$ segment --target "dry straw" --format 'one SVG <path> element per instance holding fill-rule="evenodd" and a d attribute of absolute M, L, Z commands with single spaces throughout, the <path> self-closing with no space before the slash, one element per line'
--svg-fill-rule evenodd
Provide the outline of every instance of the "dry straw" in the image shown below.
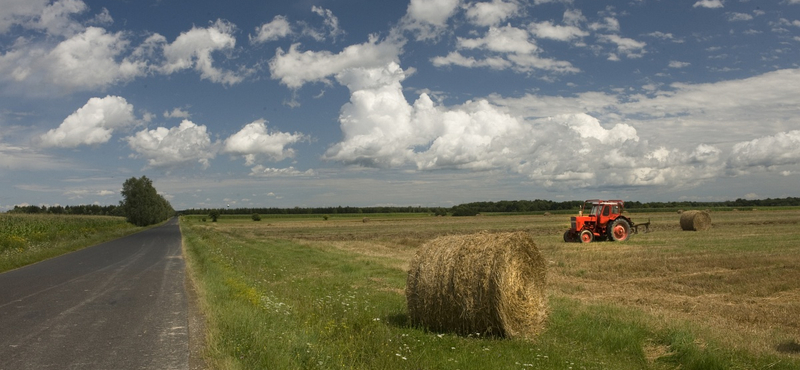
<path fill-rule="evenodd" d="M 407 280 L 406 294 L 410 318 L 414 323 L 438 332 L 454 332 L 462 335 L 477 334 L 532 339 L 541 331 L 546 314 L 546 265 L 530 234 L 522 232 L 492 234 L 484 232 L 479 234 L 444 236 L 430 241 L 421 247 L 411 262 Z"/>
<path fill-rule="evenodd" d="M 689 210 L 691 211 L 686 211 L 681 214 L 680 223 L 682 230 L 689 231 L 701 231 L 709 229 L 711 226 L 711 220 L 710 215 L 707 211 Z"/>

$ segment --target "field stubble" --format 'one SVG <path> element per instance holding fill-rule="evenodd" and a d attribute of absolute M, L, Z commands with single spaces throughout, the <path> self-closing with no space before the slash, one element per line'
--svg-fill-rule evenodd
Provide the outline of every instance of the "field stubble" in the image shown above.
<path fill-rule="evenodd" d="M 564 243 L 560 236 L 569 224 L 569 216 L 503 216 L 403 218 L 371 218 L 368 224 L 355 219 L 305 220 L 274 222 L 267 226 L 256 223 L 240 223 L 229 225 L 242 237 L 293 239 L 309 246 L 333 247 L 380 261 L 387 266 L 405 270 L 419 245 L 439 235 L 471 233 L 483 230 L 496 231 L 525 230 L 532 234 L 549 265 L 548 280 L 550 293 L 588 302 L 612 303 L 641 308 L 658 316 L 683 319 L 712 327 L 712 331 L 719 331 L 721 338 L 731 338 L 733 345 L 752 345 L 761 350 L 774 350 L 782 343 L 774 343 L 776 331 L 782 340 L 800 340 L 800 211 L 712 212 L 713 228 L 703 232 L 681 231 L 678 214 L 632 214 L 634 222 L 652 221 L 651 232 L 634 235 L 627 243 Z"/>
<path fill-rule="evenodd" d="M 631 214 L 631 219 L 640 222 L 652 221 L 651 233 L 634 235 L 628 242 L 564 243 L 561 236 L 570 223 L 567 215 L 383 218 L 371 216 L 369 222 L 350 218 L 272 220 L 268 222 L 231 222 L 196 224 L 205 229 L 216 229 L 245 240 L 279 239 L 292 241 L 310 248 L 343 251 L 390 268 L 404 271 L 420 245 L 436 236 L 471 233 L 486 230 L 491 232 L 524 230 L 532 235 L 548 264 L 548 295 L 556 301 L 567 300 L 584 304 L 636 309 L 647 317 L 648 325 L 667 328 L 682 322 L 724 346 L 758 355 L 800 357 L 797 344 L 800 340 L 800 235 L 797 231 L 800 220 L 800 210 L 711 212 L 712 228 L 703 232 L 682 231 L 679 223 L 680 215 L 673 213 Z M 648 362 L 671 354 L 670 349 L 658 342 L 643 348 Z M 403 295 L 402 290 L 387 283 L 385 291 Z"/>

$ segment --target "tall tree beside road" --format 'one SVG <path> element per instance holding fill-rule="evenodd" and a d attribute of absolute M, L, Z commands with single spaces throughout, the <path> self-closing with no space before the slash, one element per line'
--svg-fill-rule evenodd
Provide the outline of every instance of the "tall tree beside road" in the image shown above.
<path fill-rule="evenodd" d="M 120 205 L 128 221 L 138 226 L 148 226 L 165 220 L 173 216 L 174 210 L 170 204 L 163 196 L 159 195 L 153 186 L 151 180 L 144 176 L 138 179 L 133 177 L 124 182 L 122 192 L 123 200 Z"/>

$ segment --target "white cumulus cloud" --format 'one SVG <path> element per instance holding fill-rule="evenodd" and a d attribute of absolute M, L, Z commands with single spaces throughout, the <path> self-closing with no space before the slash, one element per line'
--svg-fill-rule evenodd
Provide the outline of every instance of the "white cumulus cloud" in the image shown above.
<path fill-rule="evenodd" d="M 221 20 L 204 29 L 196 28 L 184 33 L 172 44 L 168 44 L 163 36 L 155 33 L 137 47 L 131 48 L 132 32 L 111 32 L 101 27 L 113 24 L 113 19 L 107 8 L 102 8 L 91 18 L 83 17 L 83 23 L 78 16 L 89 12 L 89 6 L 83 0 L 4 0 L 2 6 L 4 10 L 0 14 L 0 34 L 6 33 L 11 27 L 16 26 L 31 31 L 25 37 L 19 37 L 0 54 L 0 82 L 16 84 L 11 91 L 19 94 L 30 93 L 34 95 L 71 93 L 76 90 L 102 90 L 116 84 L 124 83 L 153 72 L 171 73 L 188 68 L 194 68 L 201 72 L 201 76 L 216 82 L 231 84 L 241 80 L 236 74 L 213 67 L 212 52 L 232 50 L 235 40 L 232 36 L 233 26 Z M 153 65 L 156 58 L 162 58 L 166 61 L 160 66 Z"/>
<path fill-rule="evenodd" d="M 411 19 L 436 26 L 443 26 L 446 22 L 455 12 L 461 0 L 410 0 L 407 10 L 407 14 Z"/>
<path fill-rule="evenodd" d="M 394 62 L 383 68 L 364 69 L 366 68 L 351 69 L 338 76 L 338 81 L 351 89 L 351 101 L 342 107 L 339 120 L 345 137 L 343 141 L 335 145 L 326 152 L 325 158 L 350 163 L 357 163 L 372 167 L 388 167 L 402 165 L 410 160 L 412 151 L 408 148 L 409 144 L 425 144 L 425 136 L 426 128 L 420 126 L 412 127 L 411 122 L 412 109 L 404 99 L 400 82 L 406 77 L 404 71 Z"/>
<path fill-rule="evenodd" d="M 25 24 L 30 22 L 40 16 L 43 10 L 48 4 L 50 0 L 8 0 L 3 2 L 3 10 L 0 14 L 0 34 L 8 32 L 9 28 L 16 24 Z"/>
<path fill-rule="evenodd" d="M 256 35 L 250 35 L 249 39 L 252 44 L 259 44 L 272 41 L 275 41 L 288 36 L 297 35 L 309 37 L 317 41 L 322 42 L 328 39 L 336 40 L 339 37 L 344 35 L 345 31 L 341 29 L 338 19 L 331 10 L 316 6 L 312 6 L 311 11 L 324 19 L 322 27 L 316 27 L 304 21 L 297 22 L 294 26 L 290 23 L 287 17 L 280 15 L 274 17 L 273 20 L 256 28 Z"/>
<path fill-rule="evenodd" d="M 74 14 L 79 14 L 88 10 L 88 6 L 81 0 L 58 0 L 45 7 L 39 19 L 37 26 L 46 30 L 48 34 L 55 35 L 70 35 L 81 30 L 82 26 L 70 18 Z"/>
<path fill-rule="evenodd" d="M 719 176 L 727 165 L 732 173 L 744 173 L 736 169 L 747 169 L 747 163 L 754 163 L 752 149 L 743 157 L 744 147 L 733 153 L 733 145 L 746 139 L 750 139 L 790 132 L 800 126 L 800 112 L 795 97 L 800 95 L 800 70 L 786 69 L 742 79 L 698 84 L 677 83 L 659 86 L 647 95 L 620 93 L 587 92 L 570 96 L 550 96 L 529 94 L 515 98 L 492 95 L 489 101 L 504 108 L 513 115 L 520 117 L 546 117 L 572 113 L 577 111 L 589 113 L 603 123 L 624 122 L 637 129 L 637 133 L 643 140 L 665 146 L 671 152 L 690 154 L 698 148 L 714 147 L 714 151 L 701 151 L 701 153 L 717 153 L 717 162 L 713 165 L 704 165 L 706 171 L 699 174 L 705 176 L 708 172 Z M 750 166 L 748 170 L 762 170 L 769 167 Z M 688 166 L 699 162 L 686 158 Z M 711 160 L 713 156 L 697 156 Z M 786 170 L 797 173 L 796 168 Z M 740 159 L 728 160 L 729 156 Z M 652 152 L 652 148 L 641 153 Z M 723 122 L 725 129 L 720 129 Z M 776 158 L 783 158 L 776 153 Z"/>
<path fill-rule="evenodd" d="M 52 2 L 48 0 L 5 0 L 2 4 L 3 10 L 0 16 L 0 34 L 7 32 L 12 25 L 19 25 L 28 29 L 43 31 L 50 35 L 59 36 L 70 36 L 80 31 L 84 28 L 71 16 L 83 13 L 88 10 L 88 6 L 81 0 L 57 0 Z M 97 17 L 102 18 L 102 14 Z"/>
<path fill-rule="evenodd" d="M 326 51 L 299 51 L 300 44 L 293 44 L 287 52 L 279 48 L 274 58 L 269 63 L 272 78 L 278 80 L 283 84 L 290 88 L 296 89 L 310 82 L 329 82 L 328 78 L 347 69 L 354 68 L 370 68 L 384 65 L 390 62 L 398 60 L 403 45 L 390 41 L 379 42 L 376 36 L 371 36 L 368 42 L 349 46 L 337 54 Z"/>
<path fill-rule="evenodd" d="M 187 119 L 191 118 L 191 114 L 189 112 L 182 109 L 176 107 L 171 111 L 166 111 L 163 113 L 163 117 L 168 118 L 178 118 Z"/>
<path fill-rule="evenodd" d="M 469 38 L 458 38 L 458 47 L 466 49 L 484 49 L 500 53 L 509 53 L 528 54 L 536 52 L 538 48 L 535 42 L 531 41 L 526 30 L 510 26 L 503 27 L 491 27 L 484 37 L 471 39 Z"/>
<path fill-rule="evenodd" d="M 136 154 L 132 157 L 141 157 L 147 160 L 148 166 L 164 170 L 169 170 L 199 162 L 204 169 L 210 166 L 209 160 L 214 158 L 218 149 L 212 143 L 206 126 L 197 124 L 185 119 L 178 127 L 169 128 L 161 127 L 151 130 L 143 130 L 125 139 L 130 147 Z"/>
<path fill-rule="evenodd" d="M 745 13 L 732 12 L 727 14 L 728 20 L 733 22 L 736 21 L 748 21 L 753 19 L 753 16 L 750 15 Z"/>
<path fill-rule="evenodd" d="M 82 145 L 90 145 L 107 143 L 115 130 L 131 126 L 137 123 L 133 113 L 133 106 L 127 102 L 124 98 L 116 96 L 107 96 L 103 98 L 91 98 L 87 103 L 65 119 L 58 128 L 52 129 L 40 136 L 42 146 L 49 147 L 59 147 L 72 148 Z"/>
<path fill-rule="evenodd" d="M 163 73 L 169 74 L 188 69 L 193 69 L 199 72 L 202 79 L 207 79 L 213 82 L 231 85 L 241 82 L 245 77 L 232 71 L 220 69 L 214 65 L 214 53 L 225 51 L 231 51 L 235 48 L 236 40 L 233 34 L 235 28 L 233 24 L 221 20 L 217 21 L 205 28 L 194 27 L 190 30 L 179 35 L 174 42 L 163 46 L 163 52 L 166 62 L 160 68 Z"/>
<path fill-rule="evenodd" d="M 292 166 L 285 168 L 271 168 L 265 167 L 261 165 L 258 165 L 251 168 L 250 176 L 257 177 L 302 177 L 315 176 L 316 172 L 311 169 L 305 171 L 301 171 L 296 169 Z M 273 196 L 275 195 L 270 193 L 269 195 Z"/>
<path fill-rule="evenodd" d="M 488 57 L 479 60 L 473 57 L 469 57 L 462 55 L 459 51 L 454 51 L 443 57 L 441 56 L 432 58 L 431 62 L 434 66 L 439 67 L 452 65 L 470 68 L 486 67 L 491 69 L 500 70 L 511 68 L 514 64 L 510 61 L 501 57 Z"/>
<path fill-rule="evenodd" d="M 382 68 L 353 69 L 338 76 L 337 80 L 351 90 L 351 101 L 342 107 L 339 119 L 344 138 L 327 149 L 324 159 L 360 166 L 386 168 L 414 167 L 418 170 L 461 169 L 476 171 L 502 171 L 524 175 L 540 186 L 556 188 L 567 187 L 637 186 L 675 188 L 693 186 L 720 174 L 724 166 L 722 150 L 713 145 L 701 144 L 687 148 L 672 148 L 662 145 L 656 146 L 641 138 L 634 127 L 625 123 L 604 123 L 589 114 L 575 112 L 574 107 L 562 107 L 574 113 L 558 114 L 545 118 L 525 118 L 530 115 L 481 99 L 450 107 L 435 103 L 425 92 L 413 103 L 406 100 L 401 83 L 407 76 L 397 64 L 390 64 Z M 583 99 L 596 99 L 588 93 Z"/>
<path fill-rule="evenodd" d="M 251 35 L 249 36 L 250 42 L 255 44 L 268 42 L 277 40 L 292 34 L 292 29 L 289 22 L 285 16 L 278 15 L 274 17 L 272 21 L 264 24 L 257 28 L 255 36 Z"/>
<path fill-rule="evenodd" d="M 338 19 L 331 10 L 315 6 L 312 6 L 312 12 L 322 17 L 324 25 L 322 29 L 316 29 L 304 24 L 302 34 L 313 38 L 318 41 L 323 41 L 329 38 L 334 40 L 338 37 L 344 35 L 345 33 L 339 26 Z"/>
<path fill-rule="evenodd" d="M 15 48 L 0 56 L 0 81 L 27 84 L 29 88 L 41 90 L 41 86 L 49 86 L 48 93 L 54 87 L 59 91 L 103 89 L 114 84 L 124 83 L 146 74 L 148 66 L 146 61 L 131 55 L 125 56 L 129 43 L 123 32 L 109 33 L 104 29 L 96 27 L 88 27 L 83 31 L 63 40 L 53 47 L 40 43 L 25 44 Z"/>
<path fill-rule="evenodd" d="M 89 27 L 83 32 L 59 44 L 48 56 L 50 80 L 59 85 L 88 89 L 107 86 L 120 82 L 126 82 L 143 75 L 147 71 L 145 62 L 133 60 L 128 58 L 118 59 L 127 48 L 129 43 L 124 37 L 122 33 L 109 34 L 103 28 Z"/>
<path fill-rule="evenodd" d="M 485 53 L 480 57 L 465 56 L 459 51 L 450 52 L 446 57 L 435 57 L 431 59 L 432 64 L 438 67 L 452 65 L 456 65 L 469 68 L 484 67 L 500 70 L 511 68 L 518 72 L 526 73 L 535 70 L 541 70 L 562 73 L 575 73 L 580 71 L 569 62 L 543 58 L 538 55 L 539 48 L 527 30 L 508 25 L 503 27 L 490 27 L 483 37 L 471 38 L 457 37 L 457 47 L 461 50 L 481 53 Z"/>
<path fill-rule="evenodd" d="M 692 6 L 696 8 L 698 7 L 709 8 L 720 8 L 724 7 L 724 5 L 722 0 L 699 0 Z"/>
<path fill-rule="evenodd" d="M 598 36 L 600 41 L 613 44 L 617 46 L 617 52 L 622 54 L 629 58 L 638 58 L 643 56 L 645 52 L 646 43 L 614 34 L 602 35 Z"/>
<path fill-rule="evenodd" d="M 516 15 L 520 10 L 519 4 L 515 1 L 493 0 L 490 2 L 476 2 L 467 6 L 466 15 L 470 22 L 478 26 L 495 26 Z"/>
<path fill-rule="evenodd" d="M 253 165 L 260 156 L 264 156 L 273 161 L 280 161 L 286 158 L 294 157 L 295 150 L 286 146 L 308 139 L 303 135 L 298 133 L 294 134 L 276 131 L 269 132 L 265 120 L 257 120 L 243 127 L 240 131 L 226 139 L 224 142 L 222 152 L 237 155 L 242 155 L 246 161 L 246 165 Z"/>
<path fill-rule="evenodd" d="M 620 32 L 620 26 L 619 22 L 616 18 L 612 17 L 604 17 L 601 21 L 597 21 L 589 24 L 589 28 L 595 31 L 603 30 L 610 32 Z"/>
<path fill-rule="evenodd" d="M 562 41 L 570 41 L 579 38 L 588 36 L 589 33 L 580 29 L 579 27 L 570 25 L 563 26 L 553 24 L 550 20 L 538 23 L 532 23 L 529 25 L 529 29 L 533 35 L 540 38 L 544 38 Z"/>
<path fill-rule="evenodd" d="M 691 65 L 691 63 L 686 62 L 676 61 L 672 60 L 674 61 L 670 61 L 668 65 L 669 68 L 682 68 L 687 67 Z"/>
<path fill-rule="evenodd" d="M 751 172 L 755 170 L 772 169 L 778 166 L 800 164 L 800 130 L 793 130 L 788 132 L 782 132 L 774 135 L 762 137 L 750 141 L 738 143 L 733 147 L 732 152 L 727 162 L 727 167 L 734 174 Z"/>
<path fill-rule="evenodd" d="M 422 95 L 414 105 L 416 122 L 430 126 L 433 136 L 426 138 L 432 142 L 427 149 L 419 148 L 413 157 L 418 168 L 427 170 L 445 168 L 460 168 L 476 170 L 487 170 L 510 165 L 509 159 L 513 162 L 512 158 L 520 154 L 518 150 L 522 148 L 521 143 L 528 135 L 523 124 L 518 118 L 511 116 L 484 100 L 469 102 L 457 107 L 449 108 L 434 105 L 427 95 Z"/>
<path fill-rule="evenodd" d="M 407 8 L 407 12 L 401 21 L 400 28 L 415 33 L 417 40 L 427 40 L 437 38 L 446 30 L 447 22 L 458 10 L 461 0 L 411 0 Z"/>

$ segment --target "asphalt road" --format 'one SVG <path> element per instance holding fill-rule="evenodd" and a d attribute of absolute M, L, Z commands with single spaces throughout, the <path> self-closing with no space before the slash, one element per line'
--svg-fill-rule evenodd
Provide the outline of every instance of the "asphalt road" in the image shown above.
<path fill-rule="evenodd" d="M 187 299 L 184 284 L 184 262 L 181 252 L 181 235 L 176 218 L 163 226 L 143 231 L 133 235 L 5 273 L 0 274 L 0 370 L 55 369 L 189 369 Z"/>

